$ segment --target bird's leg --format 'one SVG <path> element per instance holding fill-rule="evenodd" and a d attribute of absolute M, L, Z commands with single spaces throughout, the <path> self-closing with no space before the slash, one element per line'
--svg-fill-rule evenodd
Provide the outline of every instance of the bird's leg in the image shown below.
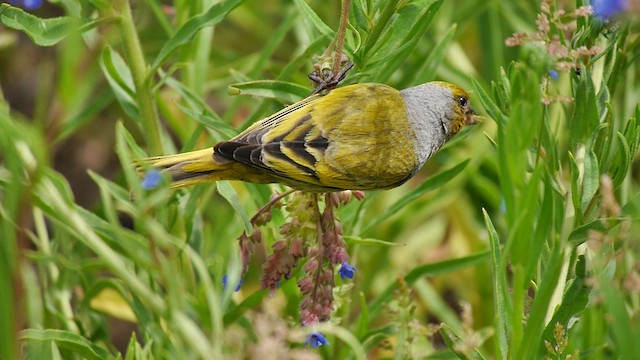
<path fill-rule="evenodd" d="M 317 85 L 313 92 L 309 95 L 313 95 L 325 90 L 329 90 L 333 89 L 346 77 L 346 73 L 354 66 L 353 62 L 346 60 L 341 70 L 336 73 L 331 72 L 329 76 L 325 78 L 325 71 L 321 69 L 313 70 L 315 71 L 309 74 L 309 79 L 316 83 Z"/>

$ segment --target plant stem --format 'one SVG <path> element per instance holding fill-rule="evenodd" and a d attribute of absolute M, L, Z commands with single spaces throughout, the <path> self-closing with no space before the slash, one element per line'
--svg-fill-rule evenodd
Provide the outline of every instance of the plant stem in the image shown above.
<path fill-rule="evenodd" d="M 131 70 L 137 96 L 137 101 L 140 112 L 140 120 L 143 128 L 143 132 L 147 134 L 147 141 L 149 152 L 153 155 L 158 155 L 162 153 L 162 145 L 160 136 L 158 115 L 154 97 L 150 84 L 148 70 L 137 34 L 131 12 L 129 0 L 118 0 L 115 4 L 115 11 L 119 14 L 120 18 L 119 26 L 123 39 L 126 52 L 126 58 Z"/>
<path fill-rule="evenodd" d="M 342 56 L 346 34 L 346 30 L 350 11 L 351 0 L 343 0 L 342 5 L 339 28 L 336 34 L 336 44 L 334 60 L 333 67 L 333 74 L 336 74 L 340 71 Z"/>

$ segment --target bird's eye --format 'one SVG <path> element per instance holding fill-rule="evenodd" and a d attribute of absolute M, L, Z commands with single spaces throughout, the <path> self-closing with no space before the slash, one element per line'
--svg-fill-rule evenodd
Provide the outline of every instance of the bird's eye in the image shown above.
<path fill-rule="evenodd" d="M 461 96 L 457 98 L 457 100 L 458 104 L 462 107 L 464 107 L 468 104 L 468 100 L 465 96 Z"/>

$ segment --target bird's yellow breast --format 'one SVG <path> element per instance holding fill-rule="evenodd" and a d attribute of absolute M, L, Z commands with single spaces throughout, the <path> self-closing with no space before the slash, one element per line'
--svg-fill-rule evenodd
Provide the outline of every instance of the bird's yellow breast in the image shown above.
<path fill-rule="evenodd" d="M 404 182 L 415 172 L 417 162 L 414 149 L 415 134 L 409 125 L 403 100 L 397 90 L 387 86 L 376 84 L 361 84 L 350 90 L 347 86 L 343 92 L 332 91 L 335 95 L 328 99 L 330 105 L 318 109 L 318 119 L 326 119 L 332 122 L 326 132 L 330 144 L 318 166 L 319 172 L 328 175 L 325 181 L 329 182 L 334 181 L 353 183 L 355 189 L 364 188 L 388 188 L 396 186 Z M 345 104 L 339 110 L 333 113 L 324 109 L 331 109 L 333 104 Z M 338 173 L 340 177 L 330 177 Z"/>

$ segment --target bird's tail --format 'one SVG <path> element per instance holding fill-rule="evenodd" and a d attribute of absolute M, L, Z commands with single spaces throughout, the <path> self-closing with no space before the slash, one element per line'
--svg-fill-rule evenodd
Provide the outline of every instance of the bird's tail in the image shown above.
<path fill-rule="evenodd" d="M 150 169 L 155 169 L 168 175 L 171 179 L 173 188 L 180 188 L 206 182 L 221 180 L 228 177 L 228 173 L 232 166 L 229 162 L 219 162 L 214 159 L 214 153 L 212 148 L 173 155 L 153 157 L 140 160 L 136 162 L 139 172 L 147 171 Z"/>

